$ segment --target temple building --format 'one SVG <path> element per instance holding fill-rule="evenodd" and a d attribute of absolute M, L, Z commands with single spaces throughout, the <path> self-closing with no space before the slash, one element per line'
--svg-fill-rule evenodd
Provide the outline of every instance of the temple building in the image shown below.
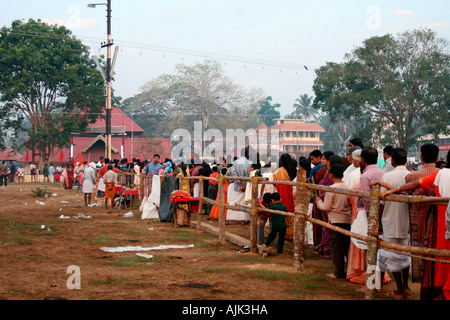
<path fill-rule="evenodd" d="M 111 111 L 111 149 L 112 159 L 129 159 L 136 158 L 144 160 L 150 160 L 156 152 L 163 158 L 170 157 L 171 145 L 169 139 L 152 139 L 144 137 L 144 130 L 129 117 L 117 107 L 113 107 Z M 75 133 L 71 135 L 71 148 L 55 149 L 53 155 L 50 156 L 49 163 L 57 164 L 93 161 L 97 162 L 101 156 L 105 156 L 106 142 L 105 134 L 106 128 L 106 122 L 104 116 L 88 126 L 85 132 Z M 26 162 L 39 163 L 39 154 L 37 150 L 26 150 L 25 154 L 19 161 Z"/>
<path fill-rule="evenodd" d="M 323 150 L 324 143 L 320 139 L 320 134 L 326 131 L 325 129 L 317 123 L 308 123 L 301 119 L 277 119 L 275 124 L 268 129 L 272 130 L 276 129 L 279 130 L 279 148 L 281 153 L 294 153 L 300 156 L 304 156 L 308 157 L 310 152 L 316 149 Z"/>

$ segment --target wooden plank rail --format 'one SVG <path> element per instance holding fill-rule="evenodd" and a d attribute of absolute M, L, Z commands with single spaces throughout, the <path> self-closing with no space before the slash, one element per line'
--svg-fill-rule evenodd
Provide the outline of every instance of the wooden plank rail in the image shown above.
<path fill-rule="evenodd" d="M 302 182 L 306 180 L 306 173 L 305 169 L 298 169 L 297 174 L 297 181 L 270 181 L 266 178 L 258 177 L 237 177 L 221 176 L 214 178 L 201 176 L 193 177 L 183 177 L 180 181 L 180 190 L 182 186 L 182 179 L 199 179 L 200 189 L 197 230 L 200 230 L 201 222 L 201 216 L 203 212 L 203 204 L 210 204 L 219 207 L 219 241 L 225 244 L 225 229 L 226 225 L 225 208 L 250 213 L 250 252 L 258 252 L 257 242 L 258 216 L 261 212 L 265 212 L 287 216 L 294 217 L 293 262 L 294 269 L 304 270 L 305 230 L 306 220 L 351 237 L 367 242 L 366 263 L 368 267 L 366 271 L 366 299 L 374 299 L 375 287 L 369 281 L 373 282 L 378 249 L 380 248 L 421 259 L 450 264 L 450 260 L 443 260 L 438 258 L 450 258 L 450 250 L 437 249 L 395 244 L 380 240 L 378 236 L 379 218 L 379 207 L 381 198 L 380 185 L 373 185 L 369 192 L 336 188 Z M 308 216 L 308 210 L 309 200 L 314 191 L 323 191 L 370 199 L 370 211 L 368 215 L 368 235 L 364 236 L 342 229 L 327 222 Z M 289 185 L 295 187 L 295 212 L 284 212 L 258 207 L 258 188 L 260 184 Z M 225 192 L 224 183 L 238 180 L 251 183 L 252 191 L 252 205 L 248 206 L 235 204 L 231 205 L 225 202 Z M 412 204 L 425 203 L 432 205 L 448 205 L 450 199 L 446 198 L 408 195 L 388 195 L 384 201 L 394 201 Z M 218 181 L 218 201 L 207 198 L 204 194 L 203 181 Z M 140 178 L 141 193 L 144 193 L 144 181 L 152 176 L 147 176 L 141 173 Z M 151 182 L 149 186 L 151 192 Z"/>

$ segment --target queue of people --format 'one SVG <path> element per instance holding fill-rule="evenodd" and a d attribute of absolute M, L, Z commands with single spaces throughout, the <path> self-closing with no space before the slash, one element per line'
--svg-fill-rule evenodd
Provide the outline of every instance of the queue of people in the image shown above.
<path fill-rule="evenodd" d="M 380 185 L 382 197 L 380 208 L 380 239 L 390 243 L 450 250 L 450 212 L 446 218 L 447 206 L 432 206 L 425 204 L 410 204 L 386 200 L 386 196 L 397 193 L 445 197 L 450 197 L 450 154 L 449 152 L 443 169 L 438 161 L 439 148 L 433 144 L 426 144 L 421 147 L 421 165 L 419 170 L 415 171 L 408 167 L 407 152 L 404 148 L 384 147 L 382 160 L 375 148 L 363 146 L 359 139 L 350 142 L 347 157 L 336 157 L 329 151 L 321 152 L 317 150 L 310 154 L 310 163 L 315 163 L 308 178 L 308 182 L 340 188 L 369 192 L 373 185 Z M 397 288 L 385 295 L 397 299 L 404 299 L 411 294 L 408 278 L 412 269 L 413 281 L 421 283 L 421 299 L 444 299 L 443 286 L 450 286 L 450 264 L 417 259 L 379 248 L 376 267 L 379 272 L 377 276 L 376 288 L 381 291 L 384 284 L 391 280 L 387 273 L 391 272 Z M 346 279 L 355 283 L 366 284 L 366 243 L 355 238 L 349 238 L 324 227 L 314 226 L 313 231 L 313 247 L 316 253 L 325 258 L 332 259 L 334 270 L 330 277 Z M 367 219 L 370 208 L 370 202 L 368 198 L 340 195 L 329 192 L 320 192 L 312 198 L 312 217 L 362 235 L 367 235 Z M 318 159 L 321 155 L 320 165 Z"/>

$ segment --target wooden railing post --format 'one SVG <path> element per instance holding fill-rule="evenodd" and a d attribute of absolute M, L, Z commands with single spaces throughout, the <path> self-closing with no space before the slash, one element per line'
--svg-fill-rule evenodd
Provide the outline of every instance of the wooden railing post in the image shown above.
<path fill-rule="evenodd" d="M 296 194 L 294 225 L 294 236 L 293 240 L 294 252 L 294 260 L 293 265 L 295 269 L 299 270 L 303 270 L 304 255 L 305 249 L 305 225 L 306 217 L 308 210 L 309 201 L 309 197 L 307 197 L 307 193 L 306 186 L 303 184 L 306 180 L 306 171 L 302 168 L 297 171 L 297 179 Z"/>
<path fill-rule="evenodd" d="M 225 232 L 226 221 L 225 212 L 225 185 L 224 187 L 225 181 L 225 177 L 221 175 L 221 176 L 218 177 L 218 185 L 219 203 L 218 207 L 219 211 L 219 220 L 218 224 L 219 228 L 219 242 L 222 243 L 226 243 Z"/>
<path fill-rule="evenodd" d="M 143 201 L 145 192 L 145 176 L 146 175 L 142 174 L 141 173 L 139 181 L 140 183 L 140 189 L 139 191 L 141 203 Z"/>
<path fill-rule="evenodd" d="M 197 217 L 197 225 L 196 229 L 199 230 L 201 229 L 201 224 L 203 209 L 203 203 L 204 191 L 204 187 L 203 176 L 199 176 L 199 190 L 200 188 L 199 195 L 199 207 Z"/>
<path fill-rule="evenodd" d="M 372 185 L 370 189 L 370 209 L 368 215 L 368 236 L 367 234 L 369 240 L 367 244 L 366 261 L 366 288 L 365 299 L 370 300 L 374 299 L 375 290 L 376 268 L 377 261 L 378 241 L 379 219 L 380 195 L 380 187 L 377 183 L 377 185 Z"/>
<path fill-rule="evenodd" d="M 254 175 L 251 179 L 251 198 L 252 200 L 250 222 L 250 251 L 256 253 L 257 251 L 257 242 L 258 220 L 258 202 L 259 200 L 258 195 L 259 177 Z"/>

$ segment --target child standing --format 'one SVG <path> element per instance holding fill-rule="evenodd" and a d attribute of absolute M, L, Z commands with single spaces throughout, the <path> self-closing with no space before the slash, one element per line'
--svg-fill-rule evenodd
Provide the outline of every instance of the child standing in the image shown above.
<path fill-rule="evenodd" d="M 338 227 L 349 231 L 351 226 L 352 216 L 350 200 L 348 195 L 326 192 L 323 201 L 318 196 L 316 199 L 317 206 L 320 210 L 324 210 L 328 212 L 328 222 Z M 348 257 L 348 252 L 350 244 L 350 239 L 349 237 L 331 229 L 329 231 L 329 242 L 331 257 L 334 267 L 334 273 L 327 276 L 334 278 L 346 278 L 345 265 L 345 258 Z M 349 189 L 349 187 L 342 181 L 344 168 L 341 164 L 333 164 L 330 168 L 330 178 L 333 184 L 330 186 L 334 188 Z"/>
<path fill-rule="evenodd" d="M 261 212 L 258 218 L 258 230 L 257 234 L 258 244 L 264 244 L 265 242 L 265 238 L 264 233 L 265 225 L 268 219 L 270 219 L 270 213 L 266 212 L 262 211 L 264 212 Z M 261 200 L 261 206 L 265 208 L 272 205 L 272 194 L 270 193 L 264 193 L 263 197 Z M 272 231 L 272 225 L 270 222 L 270 231 Z"/>
<path fill-rule="evenodd" d="M 271 213 L 270 218 L 272 222 L 272 229 L 268 236 L 267 240 L 263 246 L 267 247 L 270 246 L 278 234 L 277 253 L 282 254 L 283 252 L 284 245 L 287 226 L 285 216 L 280 214 Z M 279 193 L 272 193 L 272 205 L 268 206 L 267 209 L 288 212 L 287 208 L 281 203 L 281 198 Z"/>

